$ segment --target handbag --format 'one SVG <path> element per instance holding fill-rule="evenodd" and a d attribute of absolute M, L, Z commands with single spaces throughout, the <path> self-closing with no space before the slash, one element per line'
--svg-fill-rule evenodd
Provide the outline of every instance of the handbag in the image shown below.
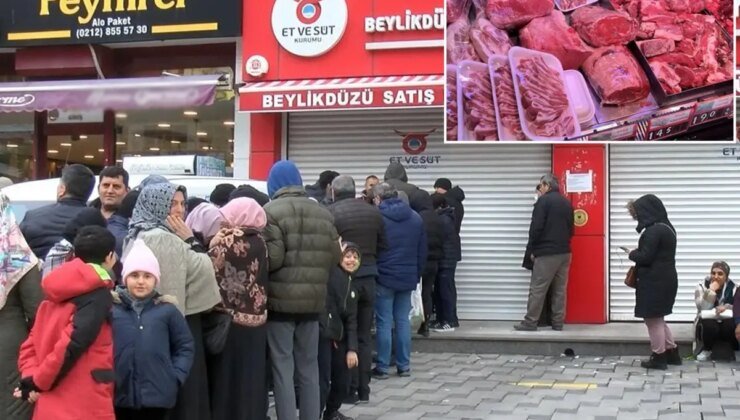
<path fill-rule="evenodd" d="M 624 284 L 629 287 L 633 289 L 635 289 L 637 284 L 637 271 L 635 266 L 631 266 L 628 270 L 625 277 Z"/>
<path fill-rule="evenodd" d="M 707 310 L 700 310 L 700 319 L 715 319 L 719 320 L 726 319 L 733 319 L 733 310 L 726 310 L 720 314 L 717 314 L 715 309 L 711 309 Z"/>
<path fill-rule="evenodd" d="M 208 354 L 215 355 L 220 354 L 224 349 L 232 321 L 232 316 L 228 313 L 216 310 L 201 314 L 202 324 L 203 340 L 205 349 Z"/>

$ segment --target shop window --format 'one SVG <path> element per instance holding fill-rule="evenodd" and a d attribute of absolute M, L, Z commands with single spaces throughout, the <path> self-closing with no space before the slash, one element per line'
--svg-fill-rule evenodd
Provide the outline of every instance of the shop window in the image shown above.
<path fill-rule="evenodd" d="M 27 181 L 32 179 L 33 163 L 33 144 L 34 136 L 33 113 L 0 113 L 0 176 L 7 177 L 11 179 L 15 182 Z"/>

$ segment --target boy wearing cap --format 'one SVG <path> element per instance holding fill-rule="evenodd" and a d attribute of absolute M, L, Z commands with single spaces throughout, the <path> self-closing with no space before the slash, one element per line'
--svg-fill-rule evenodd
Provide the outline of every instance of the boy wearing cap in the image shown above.
<path fill-rule="evenodd" d="M 168 409 L 174 407 L 179 389 L 188 376 L 194 357 L 194 341 L 184 318 L 174 304 L 175 297 L 161 295 L 155 290 L 159 283 L 160 269 L 157 259 L 142 240 L 136 239 L 123 264 L 122 283 L 114 292 L 113 325 L 115 368 L 116 373 L 115 410 L 117 420 L 135 419 L 140 420 L 160 420 L 166 417 Z"/>

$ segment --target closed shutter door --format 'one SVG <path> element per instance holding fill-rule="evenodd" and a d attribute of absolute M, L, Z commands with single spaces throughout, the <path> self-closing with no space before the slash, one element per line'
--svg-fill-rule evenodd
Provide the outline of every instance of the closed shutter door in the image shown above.
<path fill-rule="evenodd" d="M 695 286 L 709 273 L 712 261 L 725 260 L 733 267 L 740 268 L 740 163 L 736 157 L 723 155 L 723 151 L 728 146 L 716 145 L 615 145 L 610 147 L 610 311 L 612 320 L 634 320 L 634 291 L 624 286 L 623 282 L 626 269 L 632 264 L 617 246 L 636 247 L 639 236 L 635 231 L 636 223 L 628 214 L 624 206 L 628 201 L 649 193 L 655 194 L 665 203 L 670 219 L 678 232 L 677 261 L 679 289 L 671 320 L 693 320 L 696 313 L 693 296 Z M 740 148 L 735 148 L 737 154 Z"/>
<path fill-rule="evenodd" d="M 414 168 L 406 164 L 409 181 L 428 191 L 432 191 L 434 182 L 438 177 L 448 177 L 465 191 L 465 216 L 462 227 L 463 260 L 458 267 L 456 279 L 458 291 L 458 312 L 461 319 L 503 320 L 521 319 L 525 311 L 529 284 L 529 272 L 521 267 L 531 215 L 536 185 L 541 175 L 551 170 L 551 147 L 546 145 L 530 145 L 522 147 L 515 145 L 443 144 L 442 135 L 443 112 L 439 110 L 409 110 L 326 113 L 292 113 L 288 120 L 288 157 L 297 163 L 307 184 L 314 183 L 323 170 L 335 170 L 340 173 L 353 176 L 361 191 L 366 176 L 374 174 L 382 179 L 390 159 L 410 157 L 402 148 L 402 137 L 395 132 L 425 132 L 436 129 L 428 138 L 426 150 L 417 156 L 431 157 L 436 163 Z"/>

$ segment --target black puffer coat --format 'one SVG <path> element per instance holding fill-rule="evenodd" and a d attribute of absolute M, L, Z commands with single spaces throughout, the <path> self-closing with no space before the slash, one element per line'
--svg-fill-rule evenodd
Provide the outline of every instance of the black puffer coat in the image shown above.
<path fill-rule="evenodd" d="M 334 218 L 334 222 L 337 232 L 343 241 L 354 243 L 358 245 L 362 254 L 362 266 L 377 266 L 377 252 L 386 247 L 385 238 L 385 232 L 382 215 L 377 207 L 353 196 L 340 196 L 336 196 L 336 201 L 328 207 Z"/>
<path fill-rule="evenodd" d="M 637 248 L 629 254 L 629 258 L 636 263 L 637 277 L 635 316 L 639 318 L 652 318 L 661 317 L 671 314 L 677 293 L 678 283 L 675 258 L 677 241 L 675 230 L 669 220 L 663 203 L 654 195 L 645 195 L 634 202 L 634 206 L 638 223 L 637 231 L 642 233 Z"/>
<path fill-rule="evenodd" d="M 302 187 L 285 187 L 278 191 L 272 201 L 264 207 L 267 217 L 267 224 L 264 233 L 268 249 L 270 276 L 268 286 L 268 318 L 273 319 L 280 314 L 311 315 L 317 316 L 325 311 L 326 287 L 331 271 L 339 262 L 341 253 L 332 215 L 322 206 L 309 198 Z"/>
<path fill-rule="evenodd" d="M 414 201 L 410 202 L 410 206 L 421 216 L 427 236 L 428 251 L 427 260 L 432 261 L 440 261 L 444 256 L 444 249 L 445 233 L 442 219 L 433 208 L 433 203 L 431 197 L 426 191 L 420 190 L 420 194 L 417 194 Z"/>
<path fill-rule="evenodd" d="M 463 202 L 465 199 L 465 193 L 459 186 L 455 186 L 445 194 L 445 198 L 449 206 L 454 209 L 455 217 L 455 225 L 456 231 L 459 236 L 461 227 L 465 212 Z"/>

